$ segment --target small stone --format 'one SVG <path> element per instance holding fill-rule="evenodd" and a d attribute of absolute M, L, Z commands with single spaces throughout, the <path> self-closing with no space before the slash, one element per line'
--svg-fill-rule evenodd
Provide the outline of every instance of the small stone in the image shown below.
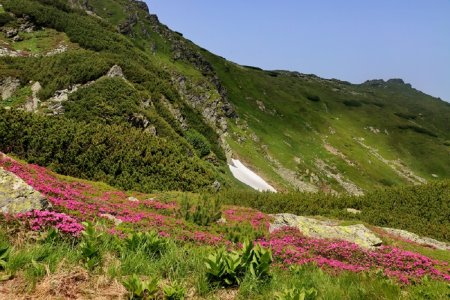
<path fill-rule="evenodd" d="M 359 210 L 351 208 L 347 208 L 346 211 L 349 213 L 355 214 L 359 214 L 362 212 Z"/>
<path fill-rule="evenodd" d="M 99 216 L 107 219 L 114 222 L 115 226 L 117 226 L 124 222 L 123 221 L 110 214 L 100 214 Z"/>
<path fill-rule="evenodd" d="M 227 220 L 223 217 L 222 217 L 215 223 L 220 224 L 226 224 L 227 222 Z"/>
<path fill-rule="evenodd" d="M 128 197 L 128 201 L 133 202 L 138 202 L 140 201 L 136 198 L 131 196 L 132 197 Z"/>
<path fill-rule="evenodd" d="M 14 42 L 18 42 L 23 41 L 23 38 L 19 35 L 17 35 L 13 37 L 12 40 Z"/>

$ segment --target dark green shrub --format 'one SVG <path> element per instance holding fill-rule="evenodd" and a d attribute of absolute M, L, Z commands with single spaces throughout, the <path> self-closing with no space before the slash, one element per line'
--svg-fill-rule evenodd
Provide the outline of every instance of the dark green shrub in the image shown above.
<path fill-rule="evenodd" d="M 12 18 L 8 13 L 0 13 L 0 26 L 3 26 L 14 20 L 13 16 Z"/>
<path fill-rule="evenodd" d="M 314 95 L 309 94 L 305 97 L 309 100 L 313 102 L 319 102 L 321 100 L 319 96 L 315 95 Z"/>
<path fill-rule="evenodd" d="M 208 226 L 217 221 L 221 218 L 221 203 L 218 197 L 209 198 L 205 195 L 202 196 L 198 204 L 194 205 L 192 201 L 185 195 L 184 195 L 181 202 L 180 207 L 177 213 L 178 216 L 185 219 L 187 221 L 189 221 L 201 226 Z"/>
<path fill-rule="evenodd" d="M 362 105 L 363 104 L 359 101 L 355 100 L 346 100 L 342 102 L 345 106 L 350 107 L 361 107 Z"/>
<path fill-rule="evenodd" d="M 197 152 L 199 156 L 199 157 L 203 157 L 209 154 L 211 150 L 211 146 L 208 140 L 202 135 L 194 129 L 189 129 L 189 130 L 185 132 L 185 137 L 188 142 L 192 145 Z"/>

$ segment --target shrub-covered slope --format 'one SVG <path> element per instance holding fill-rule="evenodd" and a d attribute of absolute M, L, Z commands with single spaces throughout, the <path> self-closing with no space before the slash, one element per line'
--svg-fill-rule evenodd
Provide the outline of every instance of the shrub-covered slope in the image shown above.
<path fill-rule="evenodd" d="M 118 0 L 86 1 L 70 0 L 2 0 L 3 10 L 0 20 L 2 27 L 0 65 L 2 107 L 20 108 L 50 117 L 58 115 L 76 122 L 94 122 L 103 126 L 113 125 L 134 127 L 146 135 L 169 140 L 189 157 L 196 156 L 193 168 L 206 169 L 213 175 L 206 178 L 199 172 L 203 189 L 217 180 L 226 186 L 235 184 L 226 168 L 226 158 L 237 157 L 280 190 L 325 191 L 360 195 L 374 188 L 406 184 L 421 184 L 431 180 L 448 178 L 450 173 L 450 104 L 421 93 L 399 79 L 373 80 L 358 84 L 287 71 L 265 71 L 258 68 L 234 64 L 199 47 L 159 22 L 144 2 Z M 111 169 L 101 176 L 114 184 L 118 184 Z M 2 151 L 18 152 L 23 157 L 31 156 L 19 149 L 9 148 Z M 138 183 L 135 188 L 151 189 L 143 185 Z M 69 174 L 79 176 L 76 172 L 65 170 Z M 179 171 L 170 167 L 174 175 Z M 196 189 L 200 186 L 192 186 L 187 189 Z M 44 163 L 52 165 L 48 158 Z"/>

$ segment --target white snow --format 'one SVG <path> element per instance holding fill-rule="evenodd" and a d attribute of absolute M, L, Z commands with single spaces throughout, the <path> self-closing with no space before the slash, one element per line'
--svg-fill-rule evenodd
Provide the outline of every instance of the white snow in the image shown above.
<path fill-rule="evenodd" d="M 251 187 L 256 190 L 261 191 L 266 191 L 277 192 L 275 189 L 254 172 L 249 169 L 238 160 L 232 159 L 232 164 L 229 164 L 230 171 L 231 171 L 234 177 L 243 183 Z"/>

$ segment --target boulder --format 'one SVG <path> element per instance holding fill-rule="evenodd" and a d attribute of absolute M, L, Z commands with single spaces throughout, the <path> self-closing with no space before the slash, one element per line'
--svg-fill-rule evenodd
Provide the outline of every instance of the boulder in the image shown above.
<path fill-rule="evenodd" d="M 14 78 L 10 77 L 7 77 L 0 81 L 0 93 L 3 100 L 5 100 L 11 97 L 16 91 L 20 86 L 20 82 L 19 79 Z"/>
<path fill-rule="evenodd" d="M 0 208 L 3 213 L 9 213 L 13 214 L 18 213 L 22 213 L 34 210 L 42 210 L 51 207 L 51 205 L 43 195 L 34 189 L 20 178 L 12 173 L 0 168 Z"/>
<path fill-rule="evenodd" d="M 382 228 L 386 231 L 391 234 L 410 241 L 423 245 L 425 245 L 433 247 L 437 249 L 450 251 L 450 244 L 445 243 L 428 237 L 420 237 L 419 235 L 409 232 L 405 230 L 390 228 Z"/>
<path fill-rule="evenodd" d="M 363 225 L 359 224 L 347 226 L 340 226 L 337 222 L 330 220 L 321 220 L 293 215 L 294 214 L 277 214 L 273 215 L 274 219 L 273 223 L 270 226 L 270 232 L 287 226 L 297 228 L 306 236 L 315 238 L 330 239 L 343 240 L 354 243 L 364 248 L 373 248 L 381 245 L 383 241 L 379 238 L 371 231 Z"/>

